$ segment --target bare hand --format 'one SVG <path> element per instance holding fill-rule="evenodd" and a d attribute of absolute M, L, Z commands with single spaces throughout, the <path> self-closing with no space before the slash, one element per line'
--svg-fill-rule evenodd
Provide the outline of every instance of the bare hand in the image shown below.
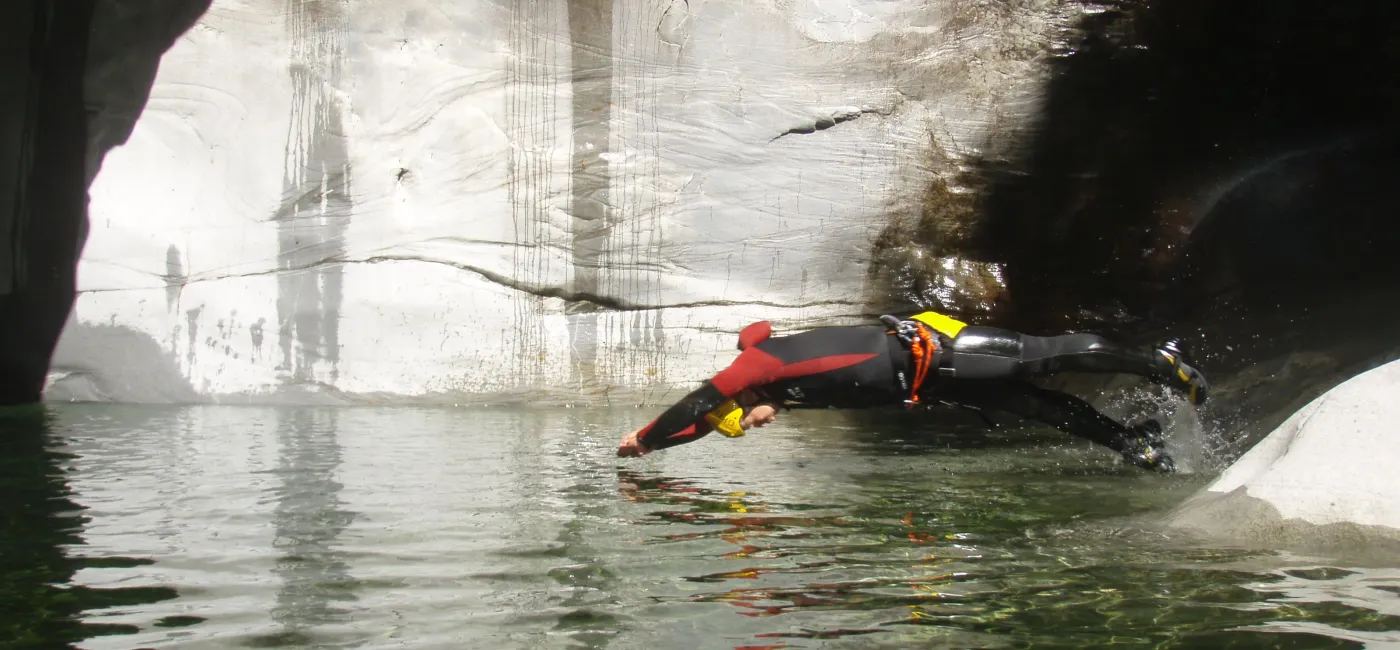
<path fill-rule="evenodd" d="M 638 457 L 643 456 L 650 452 L 640 441 L 638 437 L 641 429 L 638 429 L 626 434 L 619 445 L 616 456 L 621 457 Z"/>

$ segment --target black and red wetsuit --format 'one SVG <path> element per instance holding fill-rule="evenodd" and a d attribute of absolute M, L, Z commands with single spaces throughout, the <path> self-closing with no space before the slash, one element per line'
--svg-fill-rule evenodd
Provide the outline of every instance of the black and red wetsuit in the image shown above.
<path fill-rule="evenodd" d="M 647 449 L 663 449 L 696 440 L 712 431 L 703 416 L 745 389 L 756 389 L 765 399 L 809 406 L 856 408 L 900 404 L 908 398 L 912 361 L 908 348 L 884 326 L 825 327 L 783 337 L 767 338 L 767 323 L 757 323 L 764 328 L 754 342 L 746 344 L 741 334 L 741 353 L 732 364 L 680 400 L 639 432 L 639 440 Z M 1171 370 L 1150 353 L 1125 349 L 1091 333 L 1037 338 L 998 328 L 968 326 L 952 338 L 941 336 L 937 376 L 925 381 L 920 397 L 975 408 L 1010 412 L 1116 449 L 1128 429 L 1074 396 L 1042 388 L 1025 381 L 1029 377 L 1063 371 L 1120 372 L 1156 378 Z"/>
<path fill-rule="evenodd" d="M 894 362 L 904 356 L 903 345 L 882 326 L 820 328 L 789 336 L 770 338 L 746 347 L 730 365 L 671 407 L 640 432 L 639 441 L 649 449 L 661 449 L 692 441 L 712 431 L 703 416 L 743 390 L 754 388 L 771 400 L 856 408 L 900 402 Z"/>

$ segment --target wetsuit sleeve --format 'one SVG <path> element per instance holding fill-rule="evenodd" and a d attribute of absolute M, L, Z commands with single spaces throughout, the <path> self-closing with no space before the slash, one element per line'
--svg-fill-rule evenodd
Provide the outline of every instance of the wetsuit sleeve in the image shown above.
<path fill-rule="evenodd" d="M 639 433 L 639 441 L 649 450 L 663 449 L 699 439 L 714 429 L 704 420 L 704 415 L 716 408 L 728 398 L 733 397 L 746 388 L 765 384 L 775 379 L 783 364 L 776 358 L 756 348 L 749 348 L 740 354 L 731 365 L 669 408 Z"/>
<path fill-rule="evenodd" d="M 662 449 L 693 441 L 709 433 L 712 429 L 704 419 L 705 414 L 716 408 L 727 399 L 726 395 L 719 391 L 712 382 L 708 381 L 684 397 L 665 411 L 639 433 L 638 438 L 642 445 L 651 450 Z"/>
<path fill-rule="evenodd" d="M 748 348 L 738 356 L 732 364 L 711 379 L 711 383 L 725 396 L 733 397 L 745 389 L 764 385 L 779 379 L 781 371 L 785 365 L 782 361 L 758 348 Z"/>

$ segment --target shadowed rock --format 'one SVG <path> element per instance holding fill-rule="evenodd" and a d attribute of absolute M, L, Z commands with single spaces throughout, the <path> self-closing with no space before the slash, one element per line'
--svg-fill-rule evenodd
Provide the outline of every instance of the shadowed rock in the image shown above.
<path fill-rule="evenodd" d="M 107 150 L 126 140 L 149 94 L 162 53 L 209 7 L 211 0 L 166 0 L 158 2 L 125 2 L 118 0 L 78 0 L 60 3 L 19 0 L 0 8 L 0 42 L 7 44 L 0 56 L 0 82 L 5 100 L 0 105 L 0 316 L 0 404 L 38 402 L 55 345 L 74 300 L 76 264 L 87 232 L 87 189 Z"/>

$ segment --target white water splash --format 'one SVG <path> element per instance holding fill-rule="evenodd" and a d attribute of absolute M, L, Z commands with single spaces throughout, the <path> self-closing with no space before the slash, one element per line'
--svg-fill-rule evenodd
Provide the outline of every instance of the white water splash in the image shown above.
<path fill-rule="evenodd" d="M 1217 471 L 1223 463 L 1217 452 L 1220 446 L 1214 441 L 1218 436 L 1202 421 L 1195 407 L 1165 387 L 1146 384 L 1120 391 L 1105 403 L 1100 410 L 1107 416 L 1131 426 L 1149 419 L 1155 420 L 1161 425 L 1168 452 L 1176 462 L 1178 473 L 1190 473 Z"/>

